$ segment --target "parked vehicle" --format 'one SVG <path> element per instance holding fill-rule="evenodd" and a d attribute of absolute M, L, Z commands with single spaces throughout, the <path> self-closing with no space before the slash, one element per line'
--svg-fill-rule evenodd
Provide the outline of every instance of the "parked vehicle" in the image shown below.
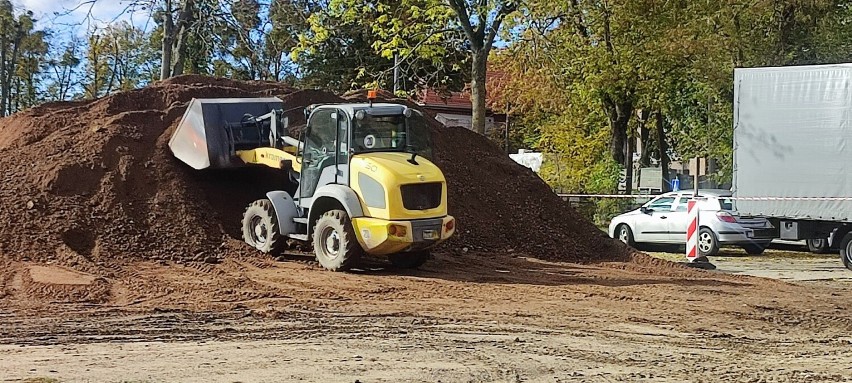
<path fill-rule="evenodd" d="M 852 112 L 852 64 L 795 67 L 736 69 L 734 79 L 734 157 L 733 188 L 737 210 L 744 215 L 767 217 L 779 230 L 779 238 L 785 240 L 805 240 L 812 252 L 839 250 L 845 267 L 852 269 L 852 166 L 852 126 L 850 119 Z"/>
<path fill-rule="evenodd" d="M 739 246 L 750 254 L 761 254 L 771 241 L 775 231 L 769 221 L 763 218 L 742 218 L 733 208 L 730 191 L 722 190 L 699 190 L 699 219 L 698 250 L 702 255 L 711 256 L 717 254 L 722 246 Z M 662 194 L 635 210 L 615 217 L 609 225 L 609 235 L 633 247 L 650 244 L 682 245 L 686 243 L 686 233 L 690 220 L 687 208 L 688 201 L 693 198 L 694 191 L 681 191 Z"/>

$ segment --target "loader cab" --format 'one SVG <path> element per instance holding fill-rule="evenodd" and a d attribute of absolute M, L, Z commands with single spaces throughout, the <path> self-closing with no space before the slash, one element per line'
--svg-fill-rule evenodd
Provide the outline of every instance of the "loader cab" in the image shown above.
<path fill-rule="evenodd" d="M 352 157 L 369 153 L 392 152 L 409 153 L 413 156 L 431 157 L 431 142 L 426 121 L 420 112 L 397 104 L 348 104 L 344 105 L 326 105 L 309 107 L 306 111 L 308 121 L 304 135 L 304 144 L 297 157 L 301 164 L 300 186 L 297 196 L 302 207 L 311 207 L 311 200 L 318 187 L 329 184 L 350 185 L 349 168 Z"/>

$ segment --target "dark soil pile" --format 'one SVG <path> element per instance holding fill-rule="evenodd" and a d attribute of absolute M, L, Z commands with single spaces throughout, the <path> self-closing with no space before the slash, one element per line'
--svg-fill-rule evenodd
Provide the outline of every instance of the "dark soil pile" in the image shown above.
<path fill-rule="evenodd" d="M 96 100 L 46 104 L 0 120 L 0 256 L 6 259 L 52 260 L 81 267 L 96 267 L 121 259 L 201 260 L 238 249 L 251 252 L 248 247 L 238 245 L 239 220 L 244 207 L 270 190 L 282 188 L 287 177 L 272 169 L 244 169 L 224 171 L 194 171 L 173 158 L 166 144 L 191 98 L 277 96 L 285 100 L 292 125 L 305 123 L 299 107 L 315 103 L 340 102 L 344 99 L 322 91 L 297 91 L 276 83 L 236 81 L 195 76 L 184 76 Z M 535 174 L 512 161 L 486 139 L 462 128 L 443 128 L 434 122 L 435 161 L 444 171 L 449 183 L 450 213 L 459 219 L 458 235 L 442 249 L 454 252 L 512 251 L 551 260 L 582 261 L 627 259 L 628 249 L 611 240 L 568 207 Z"/>

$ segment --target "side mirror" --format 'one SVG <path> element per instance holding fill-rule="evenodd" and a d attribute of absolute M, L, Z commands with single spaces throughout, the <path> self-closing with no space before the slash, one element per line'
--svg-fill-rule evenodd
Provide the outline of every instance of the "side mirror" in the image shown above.
<path fill-rule="evenodd" d="M 640 211 L 644 214 L 649 214 L 653 212 L 654 210 L 648 207 L 642 206 L 641 208 L 640 206 Z"/>

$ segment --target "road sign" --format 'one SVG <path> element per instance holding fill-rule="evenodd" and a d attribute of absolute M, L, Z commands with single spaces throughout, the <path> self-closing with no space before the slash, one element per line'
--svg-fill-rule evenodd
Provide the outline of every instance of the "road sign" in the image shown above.
<path fill-rule="evenodd" d="M 674 178 L 671 182 L 672 191 L 676 191 L 674 192 L 680 191 L 680 182 L 678 178 Z"/>

